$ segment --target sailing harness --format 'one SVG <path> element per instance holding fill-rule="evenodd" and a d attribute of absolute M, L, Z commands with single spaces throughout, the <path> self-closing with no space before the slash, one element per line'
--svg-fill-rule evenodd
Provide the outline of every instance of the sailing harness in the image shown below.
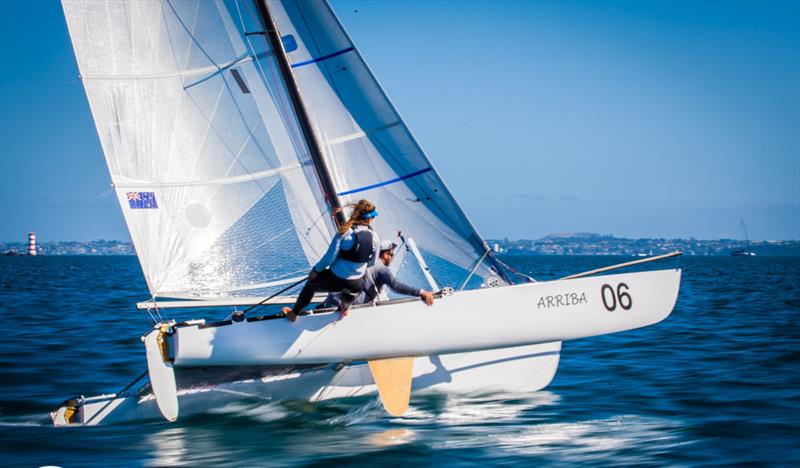
<path fill-rule="evenodd" d="M 366 229 L 357 230 L 352 227 L 351 234 L 354 241 L 352 246 L 347 250 L 340 250 L 338 256 L 339 258 L 356 263 L 366 263 L 371 261 L 375 255 L 373 240 L 374 240 L 374 235 L 370 226 L 366 226 Z M 377 213 L 376 210 L 370 213 Z"/>

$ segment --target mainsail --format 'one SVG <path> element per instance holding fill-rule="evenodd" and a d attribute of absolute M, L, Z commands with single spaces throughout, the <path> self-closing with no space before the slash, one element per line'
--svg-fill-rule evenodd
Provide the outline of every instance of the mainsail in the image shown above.
<path fill-rule="evenodd" d="M 332 225 L 305 145 L 289 107 L 284 86 L 271 53 L 262 40 L 251 40 L 247 33 L 260 30 L 261 26 L 243 2 L 179 1 L 154 1 L 132 2 L 85 0 L 64 0 L 63 5 L 83 81 L 117 195 L 151 293 L 155 296 L 209 296 L 252 294 L 272 284 L 281 284 L 306 273 L 323 252 L 332 233 Z"/>
<path fill-rule="evenodd" d="M 305 139 L 287 94 L 287 83 L 277 65 L 254 0 L 164 0 L 125 2 L 110 0 L 62 0 L 81 75 L 115 189 L 152 296 L 209 297 L 264 294 L 305 274 L 322 254 L 335 228 Z M 416 240 L 441 284 L 457 286 L 475 270 L 469 288 L 498 273 L 490 265 L 485 246 L 398 115 L 325 2 L 268 1 L 268 8 L 282 37 L 283 48 L 304 103 L 339 197 L 344 203 L 364 197 L 376 203 L 381 214 L 376 226 L 382 238 L 394 238 L 399 230 Z"/>

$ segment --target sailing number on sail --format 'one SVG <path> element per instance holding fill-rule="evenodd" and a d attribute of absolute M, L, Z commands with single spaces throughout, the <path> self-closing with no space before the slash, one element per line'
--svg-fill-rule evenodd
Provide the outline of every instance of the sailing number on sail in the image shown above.
<path fill-rule="evenodd" d="M 609 311 L 615 311 L 618 305 L 625 310 L 630 310 L 632 306 L 632 298 L 628 292 L 629 288 L 627 284 L 623 283 L 619 283 L 616 288 L 616 291 L 611 285 L 605 284 L 601 287 L 601 296 L 604 307 Z"/>

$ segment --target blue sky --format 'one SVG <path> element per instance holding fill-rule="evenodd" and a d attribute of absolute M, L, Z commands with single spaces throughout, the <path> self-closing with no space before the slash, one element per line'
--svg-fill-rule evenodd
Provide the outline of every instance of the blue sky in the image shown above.
<path fill-rule="evenodd" d="M 631 237 L 742 238 L 739 218 L 746 219 L 751 239 L 800 239 L 800 2 L 401 2 L 333 1 L 335 10 L 404 118 L 466 212 L 485 237 L 537 238 L 549 233 L 585 231 Z M 111 193 L 109 178 L 78 73 L 61 9 L 57 1 L 0 1 L 0 241 L 23 241 L 29 230 L 36 230 L 41 240 L 129 239 L 120 212 Z"/>

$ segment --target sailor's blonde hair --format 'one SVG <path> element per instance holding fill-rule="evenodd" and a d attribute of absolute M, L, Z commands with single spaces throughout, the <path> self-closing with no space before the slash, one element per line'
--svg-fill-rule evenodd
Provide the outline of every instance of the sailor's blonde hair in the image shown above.
<path fill-rule="evenodd" d="M 351 209 L 351 212 L 348 220 L 339 227 L 338 231 L 340 235 L 344 235 L 346 233 L 352 228 L 354 224 L 369 224 L 369 220 L 361 218 L 363 214 L 375 211 L 376 206 L 366 199 L 360 199 L 356 204 L 351 203 L 346 206 Z"/>

